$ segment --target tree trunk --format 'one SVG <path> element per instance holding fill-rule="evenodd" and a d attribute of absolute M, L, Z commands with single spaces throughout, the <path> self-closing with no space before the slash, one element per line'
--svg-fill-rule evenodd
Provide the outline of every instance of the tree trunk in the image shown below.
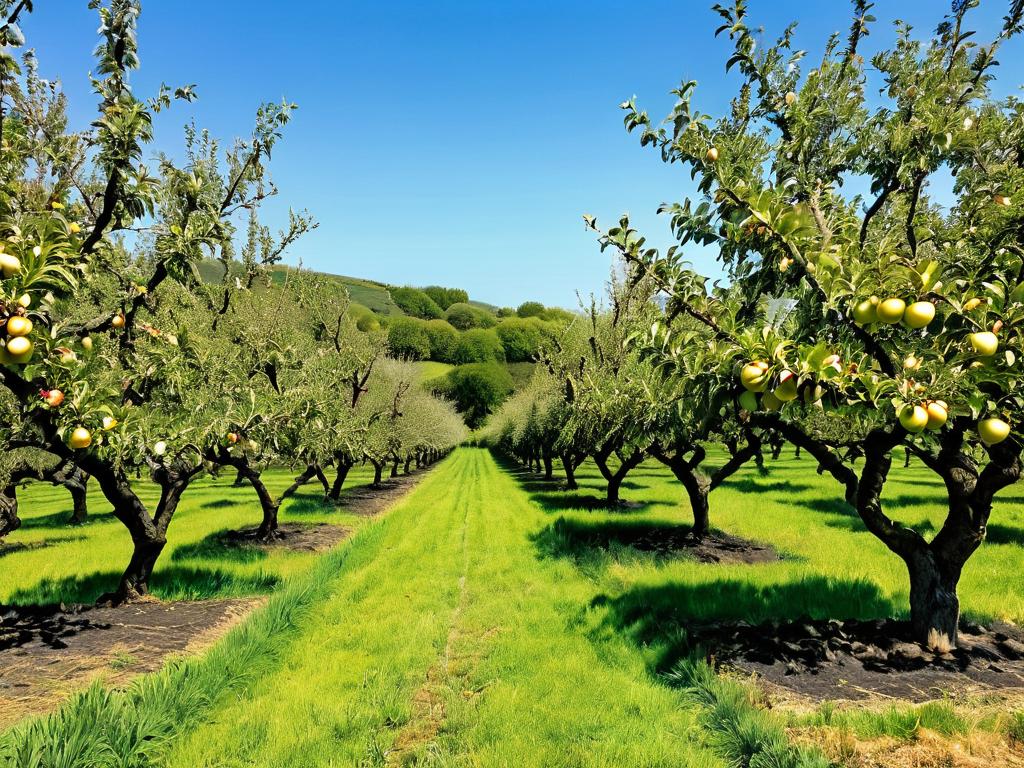
<path fill-rule="evenodd" d="M 400 459 L 396 456 L 393 461 L 390 473 L 390 478 L 397 478 L 399 473 L 398 469 L 400 463 Z"/>
<path fill-rule="evenodd" d="M 620 465 L 614 473 L 607 465 L 612 451 L 604 450 L 594 455 L 595 462 L 607 482 L 606 501 L 611 506 L 620 505 L 620 489 L 622 483 L 630 471 L 641 463 L 644 457 L 644 452 L 637 450 L 621 460 Z"/>
<path fill-rule="evenodd" d="M 553 480 L 553 459 L 552 452 L 548 449 L 544 449 L 542 453 L 544 468 L 544 480 Z"/>
<path fill-rule="evenodd" d="M 403 475 L 409 475 L 410 473 L 411 463 L 413 459 L 411 454 L 406 457 L 404 464 Z"/>
<path fill-rule="evenodd" d="M 686 491 L 693 518 L 691 533 L 696 539 L 703 539 L 709 533 L 709 496 L 711 488 L 711 480 L 696 469 L 705 456 L 704 448 L 696 445 L 692 465 L 684 457 L 684 450 L 670 455 L 658 450 L 653 451 L 653 455 L 663 464 L 668 467 Z M 737 450 L 736 456 L 740 455 Z"/>
<path fill-rule="evenodd" d="M 88 520 L 87 485 L 90 476 L 85 475 L 81 485 L 74 483 L 66 485 L 71 496 L 73 505 L 72 515 L 70 519 L 70 524 L 75 525 L 82 525 Z"/>
<path fill-rule="evenodd" d="M 575 470 L 578 465 L 575 460 L 575 456 L 568 452 L 563 452 L 560 456 L 566 478 L 566 488 L 569 490 L 578 490 L 578 485 L 575 476 Z"/>
<path fill-rule="evenodd" d="M 384 464 L 383 462 L 379 463 L 375 461 L 370 461 L 374 467 L 374 477 L 372 487 L 379 488 L 382 486 L 382 479 Z"/>
<path fill-rule="evenodd" d="M 930 547 L 925 546 L 921 552 L 907 560 L 910 577 L 910 599 L 912 631 L 915 637 L 927 646 L 936 650 L 943 651 L 956 647 L 958 640 L 958 628 L 960 609 L 957 588 L 960 572 L 960 567 L 952 569 L 942 566 Z"/>
<path fill-rule="evenodd" d="M 232 484 L 232 487 L 239 487 L 243 486 L 246 480 L 245 474 L 241 470 L 237 470 L 235 479 Z"/>
<path fill-rule="evenodd" d="M 342 489 L 352 465 L 350 461 L 344 460 L 340 460 L 337 464 L 337 468 L 335 480 L 328 493 L 328 498 L 335 503 L 339 502 Z"/>
<path fill-rule="evenodd" d="M 280 504 L 273 496 L 262 481 L 260 473 L 254 470 L 246 464 L 244 469 L 247 481 L 252 485 L 260 501 L 262 513 L 262 520 L 257 532 L 258 538 L 262 541 L 269 541 L 276 538 L 279 525 L 278 517 Z"/>
<path fill-rule="evenodd" d="M 18 529 L 21 525 L 21 521 L 18 515 L 17 487 L 13 483 L 0 491 L 0 539 L 12 532 Z"/>
<path fill-rule="evenodd" d="M 109 602 L 116 605 L 132 602 L 149 594 L 149 582 L 158 559 L 166 544 L 166 539 L 162 536 L 147 537 L 139 539 L 133 538 L 134 549 L 129 564 L 121 577 L 116 593 L 99 598 L 101 602 Z"/>

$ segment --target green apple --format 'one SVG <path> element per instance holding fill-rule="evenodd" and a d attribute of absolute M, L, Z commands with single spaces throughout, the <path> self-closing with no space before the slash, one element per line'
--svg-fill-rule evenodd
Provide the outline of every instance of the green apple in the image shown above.
<path fill-rule="evenodd" d="M 998 338 L 995 333 L 988 331 L 983 331 L 974 333 L 969 336 L 970 343 L 975 353 L 983 357 L 990 357 L 994 355 L 998 349 Z"/>
<path fill-rule="evenodd" d="M 998 444 L 1007 438 L 1010 432 L 1010 427 L 1008 423 L 998 418 L 990 418 L 982 420 L 978 424 L 978 432 L 979 436 L 984 443 L 989 446 Z"/>
<path fill-rule="evenodd" d="M 921 329 L 927 326 L 935 317 L 935 305 L 926 301 L 919 301 L 911 304 L 907 307 L 903 317 L 904 322 L 912 329 Z"/>
<path fill-rule="evenodd" d="M 900 322 L 903 318 L 906 308 L 906 304 L 902 299 L 896 298 L 890 298 L 880 302 L 877 309 L 878 320 L 886 324 L 895 324 Z"/>
<path fill-rule="evenodd" d="M 899 420 L 904 429 L 908 432 L 913 433 L 918 433 L 924 430 L 928 423 L 929 418 L 927 410 L 922 405 L 910 405 L 908 404 L 901 409 L 899 416 Z"/>

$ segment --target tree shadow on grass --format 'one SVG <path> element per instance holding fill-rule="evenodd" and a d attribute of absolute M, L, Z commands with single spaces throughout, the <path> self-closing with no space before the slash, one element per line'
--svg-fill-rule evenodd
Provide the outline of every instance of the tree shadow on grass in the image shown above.
<path fill-rule="evenodd" d="M 90 515 L 82 524 L 71 525 L 71 509 L 44 515 L 22 517 L 21 528 L 26 530 L 37 529 L 74 529 L 86 527 L 94 523 L 110 521 L 112 514 L 105 512 Z"/>
<path fill-rule="evenodd" d="M 591 511 L 598 510 L 613 513 L 632 513 L 644 510 L 651 505 L 651 501 L 636 502 L 627 500 L 621 501 L 619 505 L 609 505 L 606 497 L 583 493 L 565 492 L 543 492 L 530 494 L 531 500 L 543 508 L 545 512 L 554 513 L 569 511 Z"/>
<path fill-rule="evenodd" d="M 740 479 L 729 479 L 722 483 L 722 487 L 748 494 L 773 493 L 785 493 L 790 494 L 810 490 L 814 486 L 804 483 L 794 482 L 787 480 L 766 481 L 753 478 L 742 478 Z"/>
<path fill-rule="evenodd" d="M 225 530 L 212 533 L 195 543 L 179 546 L 171 553 L 170 561 L 179 562 L 184 560 L 197 559 L 227 561 L 237 563 L 248 563 L 260 561 L 266 559 L 268 553 L 262 548 L 240 546 L 236 543 L 225 541 Z"/>
<path fill-rule="evenodd" d="M 203 509 L 218 509 L 244 505 L 248 502 L 227 498 L 221 498 L 199 504 Z"/>
<path fill-rule="evenodd" d="M 322 493 L 312 494 L 306 494 L 294 495 L 281 506 L 281 512 L 290 515 L 320 515 L 338 510 L 341 507 L 326 499 Z"/>
<path fill-rule="evenodd" d="M 238 574 L 215 568 L 204 568 L 174 565 L 157 569 L 150 581 L 151 593 L 164 600 L 199 600 L 269 593 L 280 583 L 280 576 L 270 573 Z M 121 573 L 112 571 L 59 579 L 45 579 L 33 586 L 21 589 L 13 593 L 9 602 L 19 605 L 91 604 L 101 596 L 112 592 L 116 589 Z"/>
<path fill-rule="evenodd" d="M 673 583 L 635 587 L 619 596 L 598 595 L 590 603 L 591 608 L 605 611 L 601 622 L 592 630 L 595 634 L 614 632 L 624 635 L 638 646 L 652 652 L 655 672 L 665 672 L 696 650 L 688 640 L 688 629 L 721 621 L 745 621 L 753 624 L 809 618 L 868 618 L 888 617 L 898 610 L 890 599 L 884 596 L 873 582 L 809 576 L 798 581 L 762 586 L 734 579 L 718 579 L 697 584 Z"/>
<path fill-rule="evenodd" d="M 985 541 L 988 543 L 1014 545 L 1024 547 L 1024 530 L 1018 527 L 999 523 L 988 523 Z"/>
<path fill-rule="evenodd" d="M 788 500 L 786 503 L 802 507 L 821 514 L 847 518 L 854 518 L 859 520 L 859 516 L 855 508 L 846 502 L 841 498 L 813 498 L 811 499 L 804 499 Z"/>

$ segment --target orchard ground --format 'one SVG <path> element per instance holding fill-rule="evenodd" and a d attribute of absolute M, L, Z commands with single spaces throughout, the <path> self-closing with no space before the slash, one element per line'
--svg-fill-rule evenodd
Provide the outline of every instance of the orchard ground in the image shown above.
<path fill-rule="evenodd" d="M 767 750 L 791 750 L 803 743 L 825 744 L 832 759 L 885 755 L 883 764 L 947 755 L 955 766 L 977 758 L 1013 765 L 1015 739 L 1024 734 L 1015 693 L 981 688 L 966 678 L 932 692 L 924 706 L 839 690 L 831 698 L 861 700 L 838 705 L 774 685 L 759 687 L 740 677 L 701 678 L 702 661 L 667 676 L 685 656 L 688 626 L 736 619 L 754 623 L 811 617 L 876 618 L 907 613 L 906 578 L 900 563 L 869 535 L 809 458 L 795 459 L 790 448 L 761 475 L 750 466 L 711 496 L 714 528 L 770 546 L 780 557 L 752 564 L 698 562 L 684 550 L 647 548 L 644 542 L 672 540 L 685 526 L 688 512 L 679 487 L 659 465 L 644 463 L 623 484 L 628 507 L 610 511 L 599 504 L 603 481 L 591 465 L 580 468 L 581 490 L 569 493 L 482 450 L 465 448 L 423 477 L 423 483 L 381 518 L 323 508 L 312 487 L 282 509 L 282 522 L 335 523 L 358 532 L 328 554 L 234 549 L 218 544 L 218 532 L 254 524 L 257 507 L 248 488 L 231 488 L 230 477 L 206 482 L 186 499 L 152 586 L 162 600 L 248 598 L 274 591 L 311 594 L 305 583 L 320 572 L 319 596 L 300 614 L 261 672 L 169 728 L 161 764 L 189 766 L 378 764 L 495 765 L 719 765 Z M 65 528 L 65 494 L 39 483 L 23 495 L 26 526 L 10 537 L 0 576 L 0 600 L 17 604 L 89 600 L 117 576 L 100 565 L 121 560 L 128 545 L 97 497 L 89 525 Z M 1015 486 L 1000 499 L 988 541 L 965 573 L 961 593 L 966 617 L 983 622 L 1024 620 L 1024 494 Z M 942 491 L 921 468 L 895 469 L 886 493 L 887 510 L 907 525 L 929 530 L 943 517 Z M 731 720 L 752 729 L 743 741 L 722 737 Z M 282 488 L 293 473 L 275 470 L 268 478 Z M 117 673 L 130 662 L 115 657 L 107 663 Z M 248 623 L 257 627 L 267 609 L 258 607 Z M 371 478 L 361 469 L 352 492 Z M 76 698 L 63 711 L 74 720 Z"/>

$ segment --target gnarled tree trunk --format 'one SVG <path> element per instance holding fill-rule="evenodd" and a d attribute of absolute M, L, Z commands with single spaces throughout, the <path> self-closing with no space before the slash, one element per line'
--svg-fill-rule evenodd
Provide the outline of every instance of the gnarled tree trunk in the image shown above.
<path fill-rule="evenodd" d="M 17 486 L 13 483 L 0 490 L 0 539 L 21 527 L 21 522 L 18 513 Z"/>
<path fill-rule="evenodd" d="M 595 462 L 607 483 L 606 499 L 609 505 L 618 505 L 620 501 L 620 486 L 630 471 L 641 463 L 645 457 L 645 452 L 639 449 L 634 449 L 632 453 L 624 456 L 619 455 L 620 465 L 613 473 L 608 465 L 608 461 L 614 450 L 606 446 L 594 455 Z"/>

